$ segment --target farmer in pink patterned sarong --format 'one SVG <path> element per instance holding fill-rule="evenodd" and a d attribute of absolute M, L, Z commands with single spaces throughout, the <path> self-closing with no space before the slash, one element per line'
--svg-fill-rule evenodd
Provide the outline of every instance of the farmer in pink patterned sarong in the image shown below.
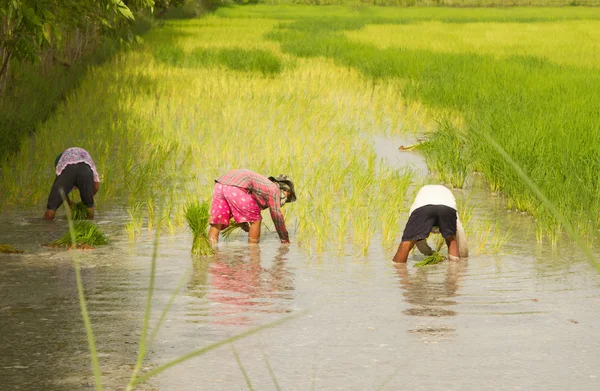
<path fill-rule="evenodd" d="M 282 243 L 289 243 L 289 238 L 281 208 L 287 202 L 294 202 L 296 198 L 293 181 L 283 174 L 277 177 L 265 177 L 247 169 L 234 170 L 215 180 L 213 195 L 210 211 L 210 222 L 209 239 L 213 244 L 217 243 L 219 233 L 229 225 L 232 216 L 237 223 L 244 223 L 241 228 L 248 233 L 248 243 L 258 243 L 260 239 L 261 215 L 261 210 L 268 208 L 277 232 Z"/>
<path fill-rule="evenodd" d="M 46 212 L 42 218 L 46 220 L 53 220 L 57 209 L 63 204 L 62 191 L 69 206 L 73 204 L 68 194 L 76 187 L 79 191 L 81 199 L 87 208 L 88 219 L 94 219 L 94 195 L 98 192 L 100 183 L 99 176 L 94 163 L 89 153 L 85 149 L 74 147 L 67 149 L 58 155 L 55 161 L 55 170 L 56 176 L 50 193 L 48 199 Z"/>

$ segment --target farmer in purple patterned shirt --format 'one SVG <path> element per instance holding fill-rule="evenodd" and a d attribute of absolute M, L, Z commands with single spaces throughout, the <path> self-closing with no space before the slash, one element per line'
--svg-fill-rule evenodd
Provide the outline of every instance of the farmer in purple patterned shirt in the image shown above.
<path fill-rule="evenodd" d="M 78 188 L 82 201 L 88 209 L 88 219 L 94 219 L 94 196 L 99 189 L 100 182 L 96 167 L 91 157 L 87 151 L 81 148 L 74 147 L 67 149 L 58 155 L 55 161 L 55 170 L 56 176 L 47 203 L 47 209 L 43 217 L 44 220 L 53 220 L 57 209 L 62 205 L 63 201 L 61 191 L 63 190 L 67 202 L 70 207 L 73 203 L 70 199 L 69 194 L 74 188 Z"/>
<path fill-rule="evenodd" d="M 215 180 L 213 195 L 210 211 L 210 223 L 209 238 L 212 244 L 218 243 L 218 234 L 229 225 L 232 216 L 237 223 L 244 223 L 241 228 L 248 233 L 248 243 L 258 243 L 260 239 L 261 215 L 261 210 L 269 208 L 271 216 L 280 239 L 282 243 L 289 243 L 289 238 L 281 208 L 287 202 L 294 202 L 296 198 L 293 181 L 283 174 L 277 177 L 265 177 L 247 169 L 238 169 L 230 172 Z"/>

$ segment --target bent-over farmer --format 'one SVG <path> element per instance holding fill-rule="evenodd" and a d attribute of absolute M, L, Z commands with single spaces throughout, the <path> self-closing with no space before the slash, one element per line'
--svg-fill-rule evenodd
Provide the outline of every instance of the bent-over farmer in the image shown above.
<path fill-rule="evenodd" d="M 215 180 L 213 195 L 210 211 L 210 221 L 209 239 L 213 244 L 217 243 L 219 232 L 229 226 L 231 216 L 238 223 L 242 223 L 242 229 L 248 233 L 248 243 L 259 243 L 261 231 L 261 210 L 268 208 L 277 232 L 282 243 L 289 243 L 289 238 L 281 208 L 285 203 L 294 202 L 296 198 L 294 184 L 290 178 L 285 175 L 281 175 L 277 177 L 265 177 L 247 169 L 238 169 L 230 172 Z"/>
<path fill-rule="evenodd" d="M 411 250 L 415 245 L 425 255 L 434 254 L 426 240 L 431 232 L 440 232 L 444 238 L 448 247 L 449 260 L 457 260 L 468 256 L 468 248 L 465 233 L 457 214 L 456 199 L 449 189 L 441 185 L 426 185 L 419 190 L 410 209 L 410 215 L 404 231 L 400 245 L 393 259 L 397 263 L 405 263 Z"/>
<path fill-rule="evenodd" d="M 87 208 L 88 219 L 94 219 L 94 195 L 98 192 L 99 188 L 100 182 L 96 167 L 90 155 L 86 150 L 76 147 L 67 149 L 57 156 L 55 160 L 55 169 L 56 177 L 49 195 L 47 203 L 47 209 L 42 219 L 49 220 L 54 219 L 56 211 L 63 203 L 61 191 L 65 193 L 66 201 L 70 207 L 73 203 L 68 194 L 76 187 L 79 191 L 81 199 Z"/>

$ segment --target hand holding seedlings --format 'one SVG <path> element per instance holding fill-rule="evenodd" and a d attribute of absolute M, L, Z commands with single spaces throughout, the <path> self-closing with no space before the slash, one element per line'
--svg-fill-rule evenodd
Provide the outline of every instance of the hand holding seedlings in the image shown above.
<path fill-rule="evenodd" d="M 442 256 L 437 252 L 433 252 L 426 241 L 430 233 L 439 231 L 444 238 L 448 248 L 449 260 L 455 260 L 469 256 L 465 233 L 457 214 L 455 197 L 449 189 L 440 185 L 426 185 L 419 190 L 410 209 L 410 215 L 403 234 L 402 240 L 392 262 L 401 263 L 406 263 L 410 251 L 415 245 L 424 254 L 429 256 L 427 264 L 440 262 Z"/>
<path fill-rule="evenodd" d="M 229 226 L 232 216 L 236 223 L 243 224 L 241 228 L 248 232 L 248 243 L 258 243 L 260 239 L 260 230 L 262 218 L 261 210 L 268 208 L 275 227 L 282 243 L 289 243 L 289 238 L 281 208 L 285 203 L 294 202 L 296 198 L 294 184 L 290 178 L 284 175 L 276 177 L 265 177 L 247 169 L 234 170 L 215 180 L 212 202 L 210 209 L 210 222 L 209 239 L 213 244 L 218 242 L 218 234 Z"/>
<path fill-rule="evenodd" d="M 48 198 L 46 211 L 43 217 L 44 220 L 53 220 L 57 210 L 63 203 L 61 192 L 65 193 L 66 201 L 70 207 L 74 204 L 71 200 L 69 194 L 74 188 L 78 189 L 81 197 L 82 203 L 87 209 L 87 219 L 94 219 L 94 196 L 99 189 L 100 180 L 94 163 L 89 153 L 85 149 L 74 147 L 67 149 L 57 156 L 55 160 L 55 170 L 56 176 Z"/>

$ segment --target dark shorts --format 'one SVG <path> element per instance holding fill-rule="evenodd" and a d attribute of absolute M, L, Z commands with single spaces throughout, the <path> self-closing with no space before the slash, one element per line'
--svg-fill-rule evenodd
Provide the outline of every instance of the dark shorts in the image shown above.
<path fill-rule="evenodd" d="M 439 227 L 440 232 L 444 238 L 456 235 L 457 227 L 457 213 L 455 209 L 444 205 L 427 205 L 418 208 L 412 212 L 407 223 L 403 234 L 402 241 L 422 240 L 427 238 L 434 226 Z"/>
<path fill-rule="evenodd" d="M 92 169 L 85 163 L 76 163 L 78 164 L 67 165 L 63 170 L 60 175 L 55 178 L 47 203 L 47 209 L 52 210 L 57 210 L 63 203 L 62 197 L 60 193 L 61 188 L 66 196 L 70 193 L 74 186 L 78 188 L 83 203 L 89 208 L 94 207 L 94 177 Z"/>

